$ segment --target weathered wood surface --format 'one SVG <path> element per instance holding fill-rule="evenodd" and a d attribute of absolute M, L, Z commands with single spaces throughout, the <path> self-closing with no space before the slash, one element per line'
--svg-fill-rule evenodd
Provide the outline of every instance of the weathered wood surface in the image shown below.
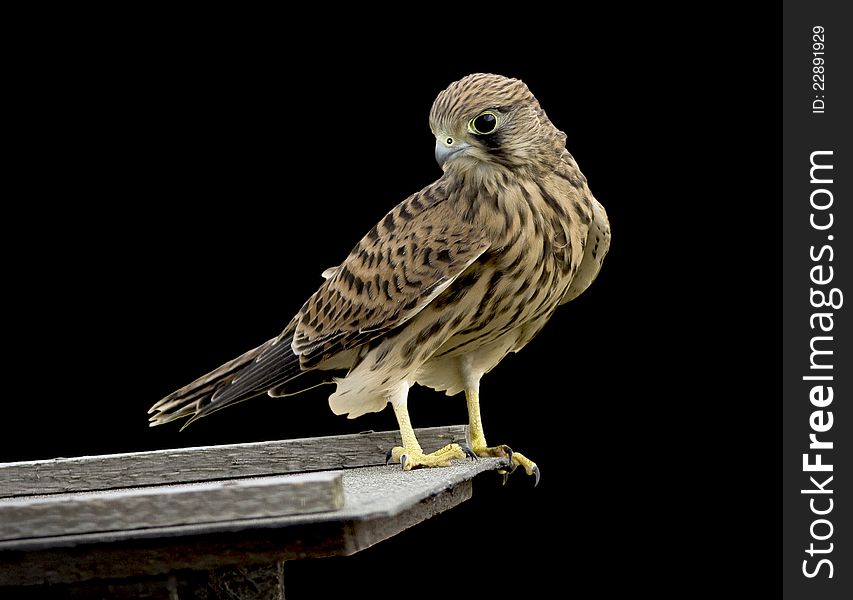
<path fill-rule="evenodd" d="M 8 540 L 98 532 L 210 523 L 340 510 L 344 503 L 341 471 L 325 472 L 163 486 L 0 499 L 0 540 Z"/>
<path fill-rule="evenodd" d="M 0 463 L 0 497 L 98 490 L 234 478 L 341 469 L 383 464 L 386 450 L 400 444 L 399 432 L 390 431 L 325 437 L 164 450 L 160 451 L 7 463 Z M 450 442 L 465 440 L 467 427 L 459 426 L 424 428 L 416 431 L 424 449 L 436 449 Z"/>
<path fill-rule="evenodd" d="M 338 511 L 213 523 L 161 527 L 90 534 L 77 534 L 47 538 L 0 541 L 0 586 L 68 583 L 84 581 L 163 576 L 181 570 L 202 571 L 236 565 L 258 565 L 311 557 L 352 554 L 390 537 L 470 498 L 472 493 L 472 479 L 480 473 L 506 466 L 502 458 L 455 461 L 450 467 L 403 472 L 398 465 L 368 467 L 346 470 L 343 474 L 344 507 Z"/>

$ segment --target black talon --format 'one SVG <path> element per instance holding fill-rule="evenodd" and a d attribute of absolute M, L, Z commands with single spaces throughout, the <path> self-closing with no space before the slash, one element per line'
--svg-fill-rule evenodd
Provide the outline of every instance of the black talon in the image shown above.
<path fill-rule="evenodd" d="M 507 461 L 508 459 L 510 465 L 514 464 L 513 463 L 513 452 L 511 448 L 507 445 L 503 445 L 503 448 L 507 455 Z"/>
<path fill-rule="evenodd" d="M 540 480 L 540 471 L 538 467 L 539 466 L 534 466 L 533 473 L 535 477 L 534 487 L 538 486 L 538 484 Z"/>
<path fill-rule="evenodd" d="M 466 445 L 464 444 L 460 444 L 460 447 L 468 458 L 472 459 L 476 459 L 477 457 L 476 453 L 474 453 L 472 449 Z"/>
<path fill-rule="evenodd" d="M 393 451 L 393 449 L 389 449 L 385 454 L 385 463 L 387 466 L 391 459 Z"/>
<path fill-rule="evenodd" d="M 400 457 L 400 463 L 403 470 L 405 470 L 406 465 L 408 461 L 408 457 L 407 454 L 402 454 Z"/>

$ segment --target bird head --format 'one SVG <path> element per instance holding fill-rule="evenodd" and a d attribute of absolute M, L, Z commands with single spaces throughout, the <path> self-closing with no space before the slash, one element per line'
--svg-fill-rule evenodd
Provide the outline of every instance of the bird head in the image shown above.
<path fill-rule="evenodd" d="M 463 171 L 498 166 L 511 170 L 551 165 L 558 159 L 564 148 L 565 135 L 554 127 L 527 86 L 520 80 L 493 74 L 476 73 L 465 77 L 451 84 L 437 96 L 430 113 L 430 127 L 436 138 L 435 155 L 437 161 L 444 171 L 453 170 Z"/>

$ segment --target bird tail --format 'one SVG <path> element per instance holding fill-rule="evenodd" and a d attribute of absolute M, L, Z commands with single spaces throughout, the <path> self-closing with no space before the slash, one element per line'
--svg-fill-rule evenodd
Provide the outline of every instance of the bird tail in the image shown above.
<path fill-rule="evenodd" d="M 157 426 L 183 418 L 190 418 L 181 429 L 198 419 L 228 406 L 259 395 L 272 388 L 283 385 L 305 372 L 301 370 L 298 357 L 291 349 L 292 336 L 274 338 L 228 362 L 160 400 L 149 409 L 149 426 Z"/>

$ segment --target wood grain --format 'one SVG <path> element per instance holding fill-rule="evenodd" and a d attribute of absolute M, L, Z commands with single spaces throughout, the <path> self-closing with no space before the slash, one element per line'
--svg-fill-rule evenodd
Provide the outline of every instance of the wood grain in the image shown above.
<path fill-rule="evenodd" d="M 179 485 L 18 498 L 0 500 L 0 540 L 6 540 L 86 533 L 241 520 L 334 511 L 343 507 L 342 473 L 338 471 Z"/>
<path fill-rule="evenodd" d="M 400 443 L 399 432 L 368 432 L 360 434 L 154 451 L 9 463 L 0 463 L 0 498 L 5 497 L 98 490 L 235 478 L 342 469 L 384 464 L 386 450 Z M 453 441 L 465 441 L 467 426 L 460 425 L 417 429 L 418 438 L 426 451 L 431 451 Z"/>

